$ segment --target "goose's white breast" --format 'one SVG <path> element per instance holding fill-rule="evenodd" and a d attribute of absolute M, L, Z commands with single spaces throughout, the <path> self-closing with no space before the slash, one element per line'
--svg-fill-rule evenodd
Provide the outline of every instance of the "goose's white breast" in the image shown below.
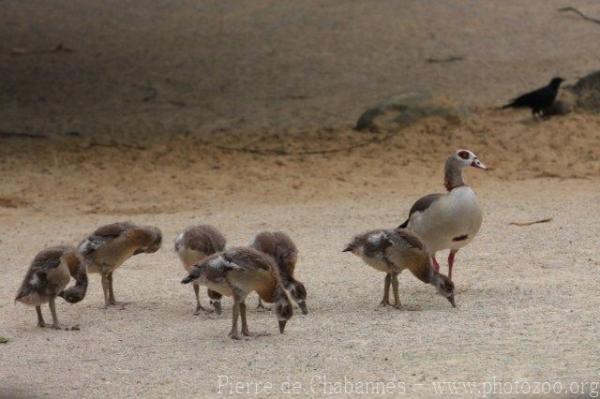
<path fill-rule="evenodd" d="M 470 187 L 459 187 L 441 197 L 423 212 L 414 212 L 409 221 L 408 228 L 418 234 L 424 241 L 430 252 L 435 252 L 446 249 L 459 249 L 471 242 L 480 229 L 482 221 L 482 213 L 477 202 L 477 197 Z M 454 241 L 461 236 L 467 236 L 465 240 Z"/>

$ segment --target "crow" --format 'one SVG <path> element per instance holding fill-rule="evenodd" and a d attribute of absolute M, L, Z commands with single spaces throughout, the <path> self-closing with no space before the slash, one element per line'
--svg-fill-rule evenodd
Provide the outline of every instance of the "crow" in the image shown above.
<path fill-rule="evenodd" d="M 559 77 L 554 77 L 547 86 L 538 89 L 528 93 L 521 95 L 502 107 L 503 109 L 508 108 L 531 108 L 533 116 L 534 115 L 542 114 L 544 110 L 552 105 L 558 93 L 559 86 L 565 80 Z"/>

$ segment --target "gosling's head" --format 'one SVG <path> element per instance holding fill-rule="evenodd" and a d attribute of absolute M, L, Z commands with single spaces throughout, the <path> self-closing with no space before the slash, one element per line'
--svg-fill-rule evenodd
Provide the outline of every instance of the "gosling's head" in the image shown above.
<path fill-rule="evenodd" d="M 286 293 L 282 288 L 278 288 L 275 297 L 275 313 L 278 319 L 279 323 L 279 329 L 281 334 L 285 333 L 284 332 L 287 321 L 292 318 L 293 314 L 293 306 Z"/>
<path fill-rule="evenodd" d="M 86 291 L 83 287 L 73 286 L 59 293 L 58 296 L 63 298 L 66 301 L 72 304 L 77 303 L 84 299 Z"/>
<path fill-rule="evenodd" d="M 292 281 L 287 283 L 285 287 L 287 292 L 289 293 L 294 302 L 298 305 L 304 315 L 308 314 L 308 310 L 306 304 L 307 292 L 304 284 L 298 281 Z"/>
<path fill-rule="evenodd" d="M 456 307 L 454 296 L 454 283 L 446 276 L 436 272 L 434 272 L 433 285 L 435 286 L 438 293 L 449 301 L 453 307 Z"/>
<path fill-rule="evenodd" d="M 161 231 L 157 227 L 151 226 L 145 226 L 143 230 L 144 239 L 142 240 L 144 244 L 137 250 L 136 249 L 135 254 L 144 253 L 152 253 L 156 252 L 160 249 L 162 242 L 162 235 Z"/>

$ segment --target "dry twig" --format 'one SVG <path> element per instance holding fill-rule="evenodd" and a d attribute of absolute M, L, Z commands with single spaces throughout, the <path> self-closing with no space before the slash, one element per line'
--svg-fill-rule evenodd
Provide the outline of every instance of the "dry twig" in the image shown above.
<path fill-rule="evenodd" d="M 460 56 L 448 56 L 450 57 L 442 58 L 427 58 L 426 61 L 428 63 L 448 63 L 460 61 L 464 60 L 464 57 Z"/>
<path fill-rule="evenodd" d="M 573 12 L 578 15 L 582 18 L 588 21 L 598 24 L 600 24 L 600 19 L 593 18 L 586 15 L 580 11 L 576 8 L 571 6 L 566 6 L 568 7 L 559 8 L 558 11 L 561 12 L 569 12 L 569 11 Z"/>
<path fill-rule="evenodd" d="M 513 225 L 521 227 L 526 226 L 535 225 L 533 224 L 547 223 L 552 221 L 554 219 L 550 218 L 545 218 L 547 219 L 535 220 L 537 221 L 523 222 L 513 222 L 509 223 L 509 225 Z"/>

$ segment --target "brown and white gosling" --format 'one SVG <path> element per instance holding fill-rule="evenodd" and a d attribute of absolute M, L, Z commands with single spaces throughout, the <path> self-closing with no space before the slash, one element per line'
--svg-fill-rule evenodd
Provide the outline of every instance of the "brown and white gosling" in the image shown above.
<path fill-rule="evenodd" d="M 162 234 L 158 228 L 151 226 L 140 226 L 127 222 L 120 222 L 101 226 L 88 237 L 80 243 L 78 249 L 88 267 L 88 273 L 100 273 L 106 308 L 117 304 L 114 293 L 113 284 L 113 272 L 128 259 L 132 256 L 143 253 L 153 253 L 159 250 L 162 240 Z"/>
<path fill-rule="evenodd" d="M 208 256 L 225 249 L 226 241 L 225 237 L 215 227 L 208 225 L 198 225 L 189 227 L 177 236 L 175 242 L 175 250 L 187 272 L 191 272 L 195 264 Z M 221 314 L 221 294 L 209 289 L 208 294 L 211 304 L 214 308 L 217 314 Z M 200 311 L 211 312 L 201 305 L 199 297 L 199 284 L 194 283 L 193 287 L 196 299 L 196 308 L 194 315 L 200 314 Z"/>
<path fill-rule="evenodd" d="M 37 314 L 38 326 L 42 328 L 46 326 L 41 309 L 41 304 L 48 303 L 52 316 L 53 322 L 50 327 L 56 329 L 62 329 L 57 317 L 55 300 L 58 295 L 71 303 L 76 303 L 84 298 L 88 283 L 86 269 L 84 264 L 76 249 L 71 246 L 53 246 L 38 253 L 32 262 L 18 291 L 15 300 L 27 305 L 35 306 Z M 72 276 L 77 281 L 73 286 L 64 291 Z"/>
<path fill-rule="evenodd" d="M 454 291 L 454 285 L 450 279 L 436 271 L 430 262 L 430 258 L 423 244 L 417 236 L 403 229 L 388 230 L 377 229 L 356 236 L 342 252 L 350 252 L 359 257 L 371 267 L 386 273 L 384 288 L 384 294 L 380 306 L 390 305 L 389 298 L 390 283 L 393 289 L 394 301 L 394 307 L 398 309 L 401 307 L 398 290 L 398 274 L 408 268 L 414 276 L 425 283 L 433 285 L 439 294 L 445 297 L 455 308 Z"/>
<path fill-rule="evenodd" d="M 207 287 L 223 295 L 233 297 L 234 301 L 232 313 L 232 325 L 229 337 L 233 339 L 241 339 L 238 329 L 238 318 L 241 318 L 242 325 L 241 330 L 242 337 L 252 337 L 247 325 L 245 299 L 251 292 L 256 291 L 263 301 L 270 303 L 275 303 L 275 313 L 279 321 L 279 331 L 283 334 L 287 321 L 293 316 L 293 308 L 292 303 L 283 285 L 279 268 L 270 256 L 251 248 L 237 247 L 207 257 L 192 270 L 189 275 L 182 280 L 182 285 L 194 282 Z"/>
<path fill-rule="evenodd" d="M 252 241 L 250 246 L 255 249 L 271 256 L 279 266 L 280 274 L 286 291 L 289 292 L 293 299 L 299 306 L 303 314 L 308 314 L 306 303 L 307 292 L 305 286 L 294 278 L 294 273 L 298 257 L 298 251 L 296 246 L 290 237 L 286 233 L 278 231 L 272 232 L 264 231 L 257 234 Z M 258 308 L 265 308 L 259 296 Z"/>

